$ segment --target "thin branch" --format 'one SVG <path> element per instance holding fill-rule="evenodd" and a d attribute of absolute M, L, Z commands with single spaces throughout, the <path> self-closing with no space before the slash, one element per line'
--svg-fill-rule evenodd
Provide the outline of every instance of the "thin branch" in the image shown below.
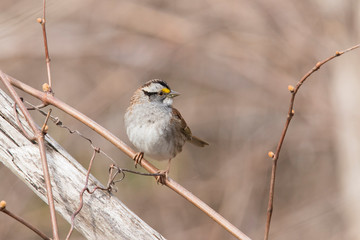
<path fill-rule="evenodd" d="M 43 35 L 44 44 L 46 63 L 47 68 L 48 84 L 48 92 L 52 92 L 52 84 L 50 66 L 50 62 L 51 60 L 49 56 L 48 44 L 47 42 L 46 23 L 46 0 L 43 0 L 43 18 L 39 18 L 38 17 L 37 22 L 41 24 Z"/>
<path fill-rule="evenodd" d="M 115 165 L 116 164 L 111 164 L 109 168 L 109 176 L 107 185 L 107 189 L 110 193 L 113 189 L 113 185 L 114 187 L 116 183 L 121 181 L 125 178 L 126 174 L 125 174 L 126 172 L 143 176 L 148 176 L 159 177 L 164 175 L 160 173 L 144 173 L 127 169 L 121 168 Z M 115 180 L 115 179 L 120 173 L 121 175 L 120 179 Z M 114 174 L 113 175 L 113 170 L 116 170 Z"/>
<path fill-rule="evenodd" d="M 34 136 L 30 136 L 24 128 L 22 124 L 19 119 L 18 114 L 16 107 L 17 106 L 15 102 L 13 106 L 14 111 L 14 115 L 15 115 L 16 122 L 24 135 L 28 140 L 32 142 L 35 141 L 36 138 Z"/>
<path fill-rule="evenodd" d="M 46 104 L 41 103 L 41 104 L 37 106 L 33 106 L 26 109 L 30 110 L 33 110 L 38 109 L 38 110 L 47 106 Z M 45 116 L 47 115 L 45 114 L 44 114 Z"/>
<path fill-rule="evenodd" d="M 47 240 L 52 240 L 48 237 L 43 233 L 35 227 L 28 222 L 22 218 L 16 215 L 10 211 L 6 209 L 6 203 L 5 201 L 1 201 L 0 204 L 0 211 L 6 214 L 19 222 L 34 232 L 42 238 L 42 239 Z"/>
<path fill-rule="evenodd" d="M 71 227 L 66 238 L 66 240 L 68 240 L 70 237 L 74 228 L 74 221 L 76 216 L 81 210 L 83 206 L 83 195 L 85 191 L 87 191 L 89 192 L 88 184 L 90 173 L 92 166 L 94 160 L 96 155 L 99 151 L 99 150 L 94 149 L 93 154 L 91 158 L 86 176 L 85 183 L 85 185 L 80 194 L 80 203 L 78 208 L 73 214 L 71 218 Z M 95 191 L 97 188 L 94 189 L 94 190 Z"/>
<path fill-rule="evenodd" d="M 3 74 L 1 76 L 6 76 L 12 85 L 33 96 L 41 100 L 45 104 L 49 104 L 58 108 L 81 122 L 96 132 L 125 153 L 132 159 L 136 156 L 136 152 L 106 129 L 80 112 L 51 95 L 37 90 L 7 75 Z M 216 212 L 206 204 L 182 186 L 170 178 L 165 180 L 165 185 L 186 199 L 205 213 L 216 222 L 228 231 L 234 236 L 240 239 L 248 240 L 250 238 L 233 225 L 218 213 Z M 155 174 L 160 170 L 145 159 L 142 159 L 141 166 L 150 173 Z"/>
<path fill-rule="evenodd" d="M 44 134 L 46 134 L 48 129 L 48 127 L 47 123 L 49 119 L 49 118 L 51 115 L 52 109 L 49 109 L 48 113 L 47 114 L 43 125 L 41 129 L 41 132 Z"/>
<path fill-rule="evenodd" d="M 29 113 L 13 87 L 10 83 L 10 79 L 4 73 L 0 71 L 0 77 L 2 81 L 12 96 L 15 102 L 19 107 L 23 114 L 26 120 L 34 133 L 34 135 L 38 144 L 40 153 L 42 166 L 45 182 L 47 193 L 48 204 L 50 209 L 50 215 L 52 227 L 53 234 L 53 238 L 57 240 L 59 239 L 58 232 L 58 228 L 57 224 L 56 215 L 52 190 L 48 166 L 44 141 L 44 136 L 40 129 L 39 130 Z"/>
<path fill-rule="evenodd" d="M 274 192 L 276 175 L 277 163 L 284 140 L 290 123 L 294 115 L 294 111 L 293 106 L 294 108 L 295 97 L 298 91 L 304 82 L 315 72 L 320 69 L 321 66 L 335 58 L 360 47 L 360 43 L 354 46 L 347 49 L 343 51 L 337 51 L 334 55 L 329 57 L 324 60 L 319 62 L 310 70 L 302 77 L 295 87 L 289 86 L 288 88 L 291 93 L 291 97 L 286 121 L 279 141 L 275 153 L 270 152 L 269 155 L 273 160 L 272 167 L 272 171 L 271 175 L 269 196 L 267 212 L 267 216 L 265 230 L 264 240 L 268 240 L 269 233 L 271 220 L 273 209 Z"/>

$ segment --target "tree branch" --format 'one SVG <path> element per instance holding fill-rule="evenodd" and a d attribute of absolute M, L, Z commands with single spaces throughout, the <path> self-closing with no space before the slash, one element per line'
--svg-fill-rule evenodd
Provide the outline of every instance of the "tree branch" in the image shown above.
<path fill-rule="evenodd" d="M 267 240 L 269 235 L 271 219 L 273 211 L 273 205 L 275 185 L 277 162 L 279 158 L 280 153 L 287 131 L 291 121 L 294 115 L 294 108 L 295 98 L 298 91 L 305 81 L 315 72 L 322 66 L 333 59 L 342 55 L 343 54 L 358 48 L 360 47 L 360 44 L 357 44 L 343 51 L 338 51 L 333 55 L 329 57 L 324 60 L 319 62 L 301 78 L 298 82 L 294 88 L 291 84 L 288 88 L 292 95 L 291 95 L 289 107 L 285 124 L 283 129 L 275 153 L 269 151 L 269 155 L 273 160 L 271 177 L 270 182 L 269 200 L 268 201 L 267 216 L 265 228 L 264 240 Z"/>

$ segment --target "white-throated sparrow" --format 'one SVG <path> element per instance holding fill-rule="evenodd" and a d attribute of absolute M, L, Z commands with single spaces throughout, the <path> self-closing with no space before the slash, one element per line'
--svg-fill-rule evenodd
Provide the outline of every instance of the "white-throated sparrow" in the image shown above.
<path fill-rule="evenodd" d="M 192 135 L 190 129 L 181 115 L 179 111 L 172 106 L 173 98 L 180 94 L 171 90 L 167 83 L 159 79 L 154 79 L 147 82 L 142 86 L 136 90 L 130 101 L 130 105 L 127 110 L 125 116 L 125 124 L 128 138 L 139 151 L 135 158 L 135 166 L 140 162 L 144 154 L 156 160 L 169 160 L 167 170 L 159 172 L 167 177 L 170 167 L 170 162 L 181 150 L 186 141 L 203 148 L 208 143 Z M 158 181 L 163 182 L 159 177 Z"/>

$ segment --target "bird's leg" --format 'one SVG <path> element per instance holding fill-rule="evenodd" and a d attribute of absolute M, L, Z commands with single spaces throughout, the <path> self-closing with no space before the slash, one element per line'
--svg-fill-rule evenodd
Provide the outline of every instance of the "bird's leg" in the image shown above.
<path fill-rule="evenodd" d="M 165 181 L 168 177 L 170 169 L 171 162 L 171 158 L 170 160 L 169 158 L 168 163 L 166 170 L 159 170 L 158 173 L 160 174 L 156 179 L 158 184 L 159 183 L 163 185 L 165 184 Z"/>
<path fill-rule="evenodd" d="M 141 166 L 141 161 L 143 158 L 144 154 L 143 152 L 140 152 L 136 153 L 136 154 L 133 159 L 135 162 L 135 168 L 137 168 L 137 164 L 140 164 Z"/>

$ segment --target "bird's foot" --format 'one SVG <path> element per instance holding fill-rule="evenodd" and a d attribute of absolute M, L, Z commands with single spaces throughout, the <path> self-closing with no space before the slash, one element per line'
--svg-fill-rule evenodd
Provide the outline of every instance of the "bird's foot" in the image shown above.
<path fill-rule="evenodd" d="M 140 164 L 141 166 L 141 161 L 143 158 L 144 154 L 143 152 L 139 152 L 134 156 L 133 160 L 135 161 L 135 168 L 137 168 L 137 164 Z"/>

